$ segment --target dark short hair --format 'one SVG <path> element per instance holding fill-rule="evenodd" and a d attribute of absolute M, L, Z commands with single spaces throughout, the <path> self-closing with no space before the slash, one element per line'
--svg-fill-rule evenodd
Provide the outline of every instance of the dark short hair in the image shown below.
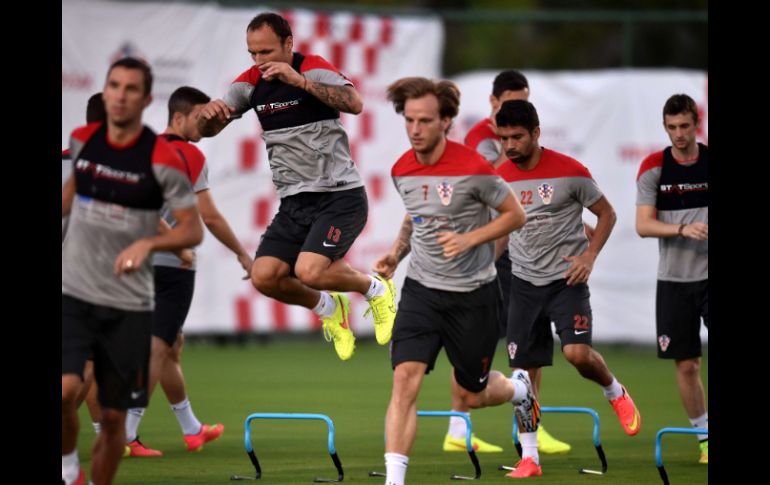
<path fill-rule="evenodd" d="M 262 26 L 267 25 L 273 30 L 280 39 L 281 43 L 285 42 L 286 38 L 293 36 L 289 22 L 283 17 L 275 13 L 265 12 L 267 13 L 262 13 L 253 18 L 247 27 L 247 32 L 260 29 Z"/>
<path fill-rule="evenodd" d="M 522 100 L 510 100 L 502 103 L 501 107 L 496 116 L 495 120 L 498 127 L 511 127 L 520 126 L 525 128 L 529 133 L 533 132 L 534 128 L 539 127 L 539 118 L 536 110 L 533 104 L 528 101 Z"/>
<path fill-rule="evenodd" d="M 387 99 L 394 104 L 395 109 L 397 113 L 403 114 L 405 104 L 408 99 L 420 98 L 431 93 L 437 98 L 439 105 L 439 113 L 442 118 L 447 117 L 452 118 L 456 117 L 459 111 L 460 95 L 459 89 L 454 82 L 446 80 L 433 80 L 422 77 L 408 77 L 397 80 L 387 88 Z"/>
<path fill-rule="evenodd" d="M 184 86 L 175 90 L 170 97 L 168 103 L 168 124 L 170 125 L 173 119 L 173 115 L 178 112 L 186 116 L 191 112 L 194 106 L 207 103 L 212 99 L 207 95 L 194 87 Z"/>
<path fill-rule="evenodd" d="M 503 71 L 496 76 L 493 82 L 493 86 L 492 95 L 499 99 L 503 92 L 508 90 L 517 91 L 529 88 L 528 82 L 525 76 L 520 71 L 513 69 L 509 70 Z"/>
<path fill-rule="evenodd" d="M 679 114 L 692 113 L 693 120 L 697 125 L 699 118 L 697 105 L 691 97 L 685 94 L 674 94 L 666 102 L 663 109 L 663 117 L 665 122 L 665 115 L 675 115 Z"/>
<path fill-rule="evenodd" d="M 106 120 L 106 111 L 101 91 L 92 95 L 88 100 L 86 114 L 86 123 L 102 122 Z"/>
<path fill-rule="evenodd" d="M 144 79 L 144 91 L 145 97 L 149 96 L 152 90 L 153 78 L 152 72 L 150 66 L 145 62 L 139 59 L 132 57 L 123 57 L 112 64 L 109 69 L 107 75 L 108 79 L 112 70 L 117 67 L 122 67 L 128 69 L 138 70 L 142 72 Z"/>

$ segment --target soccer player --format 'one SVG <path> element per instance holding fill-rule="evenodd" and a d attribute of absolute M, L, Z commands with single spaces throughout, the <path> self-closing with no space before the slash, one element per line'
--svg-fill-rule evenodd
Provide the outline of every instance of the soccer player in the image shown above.
<path fill-rule="evenodd" d="M 75 403 L 81 385 L 85 362 L 92 351 L 99 399 L 102 410 L 101 430 L 94 445 L 91 470 L 91 480 L 100 485 L 111 485 L 124 450 L 126 409 L 135 403 L 146 406 L 152 315 L 154 301 L 152 273 L 149 256 L 152 251 L 179 249 L 199 244 L 203 234 L 193 192 L 182 161 L 174 149 L 142 123 L 142 113 L 151 101 L 152 72 L 144 62 L 128 57 L 111 64 L 102 94 L 108 116 L 106 122 L 89 124 L 73 131 L 70 143 L 76 195 L 72 203 L 69 227 L 62 247 L 62 479 L 66 485 L 85 483 L 85 478 L 79 464 L 76 446 L 79 425 Z M 165 234 L 156 234 L 161 206 L 166 200 L 178 224 Z"/>
<path fill-rule="evenodd" d="M 340 111 L 357 114 L 364 108 L 361 97 L 347 78 L 320 56 L 293 52 L 293 33 L 286 19 L 273 13 L 263 13 L 252 19 L 246 30 L 247 48 L 255 64 L 233 82 L 224 98 L 209 102 L 201 112 L 199 126 L 202 136 L 215 136 L 230 122 L 252 108 L 260 120 L 275 185 L 281 201 L 278 212 L 263 235 L 255 257 L 251 278 L 255 288 L 265 295 L 285 303 L 304 306 L 321 317 L 326 338 L 333 340 L 336 352 L 343 361 L 354 354 L 355 340 L 348 323 L 349 299 L 342 292 L 353 291 L 361 293 L 368 300 L 378 343 L 384 345 L 390 341 L 395 313 L 395 289 L 392 281 L 356 271 L 342 259 L 362 230 L 367 220 L 368 204 L 362 180 L 351 157 L 347 136 L 340 121 Z"/>
<path fill-rule="evenodd" d="M 574 159 L 539 145 L 540 125 L 536 108 L 526 100 L 504 101 L 495 118 L 503 148 L 510 161 L 498 168 L 498 172 L 509 184 L 527 212 L 528 223 L 522 228 L 510 234 L 508 246 L 512 264 L 512 277 L 507 332 L 507 347 L 511 369 L 527 369 L 532 380 L 542 367 L 552 365 L 553 345 L 551 322 L 555 324 L 564 356 L 583 377 L 599 384 L 628 435 L 637 435 L 641 426 L 641 417 L 629 394 L 613 375 L 601 355 L 592 348 L 593 320 L 587 283 L 597 257 L 608 238 L 616 220 L 615 212 L 586 167 Z M 581 219 L 584 206 L 598 217 L 595 232 L 589 243 Z M 523 448 L 536 447 L 537 443 L 522 433 L 521 442 Z"/>
<path fill-rule="evenodd" d="M 500 296 L 494 264 L 494 240 L 522 226 L 526 220 L 522 207 L 488 162 L 471 149 L 446 139 L 446 133 L 459 108 L 459 90 L 453 82 L 411 77 L 398 80 L 388 87 L 387 95 L 398 113 L 404 116 L 407 134 L 412 148 L 402 155 L 392 168 L 394 183 L 404 202 L 407 212 L 399 235 L 390 252 L 375 262 L 373 269 L 380 274 L 392 275 L 400 261 L 411 251 L 411 257 L 398 308 L 391 347 L 391 362 L 394 370 L 392 394 L 386 417 L 386 484 L 404 485 L 409 453 L 417 431 L 416 402 L 424 376 L 433 368 L 440 349 L 445 347 L 464 404 L 474 409 L 511 402 L 523 431 L 535 435 L 539 419 L 539 407 L 526 372 L 518 371 L 509 379 L 491 368 L 498 337 L 497 307 Z M 520 477 L 541 475 L 540 467 L 519 469 Z M 492 220 L 490 208 L 494 209 L 501 215 Z"/>
<path fill-rule="evenodd" d="M 693 99 L 685 94 L 675 94 L 667 100 L 663 109 L 663 125 L 672 145 L 649 156 L 642 162 L 637 179 L 636 230 L 641 237 L 659 237 L 659 258 L 656 303 L 656 328 L 659 359 L 674 359 L 678 387 L 684 408 L 693 427 L 708 429 L 708 416 L 700 370 L 702 352 L 700 334 L 701 319 L 708 329 L 708 147 L 695 141 L 700 119 L 697 106 Z M 700 444 L 700 463 L 708 464 L 708 434 L 697 434 Z"/>

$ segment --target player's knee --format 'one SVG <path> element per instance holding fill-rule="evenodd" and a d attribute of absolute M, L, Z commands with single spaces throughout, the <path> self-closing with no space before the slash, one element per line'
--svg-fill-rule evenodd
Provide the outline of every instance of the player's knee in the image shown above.
<path fill-rule="evenodd" d="M 677 361 L 677 371 L 681 374 L 690 377 L 699 375 L 700 371 L 700 360 L 696 358 L 697 359 L 689 359 Z"/>
<path fill-rule="evenodd" d="M 279 279 L 277 274 L 272 271 L 268 271 L 256 268 L 256 264 L 251 276 L 251 281 L 254 287 L 261 293 L 269 297 L 272 297 L 278 294 L 279 284 Z"/>
<path fill-rule="evenodd" d="M 484 407 L 485 403 L 483 397 L 481 393 L 474 393 L 467 390 L 461 387 L 460 391 L 459 396 L 465 405 L 470 408 L 474 409 Z"/>
<path fill-rule="evenodd" d="M 394 371 L 393 378 L 393 391 L 394 397 L 408 401 L 416 397 L 418 389 L 419 377 L 413 370 L 403 365 L 398 365 Z"/>
<path fill-rule="evenodd" d="M 563 351 L 565 357 L 571 364 L 579 369 L 590 365 L 592 360 L 591 355 L 591 348 L 586 345 L 566 345 Z"/>
<path fill-rule="evenodd" d="M 75 390 L 62 388 L 62 413 L 72 410 L 76 408 L 76 402 L 78 402 L 78 394 Z"/>
<path fill-rule="evenodd" d="M 115 432 L 121 429 L 123 429 L 125 420 L 125 411 L 121 411 L 114 409 L 102 407 L 102 411 L 101 430 L 108 432 Z"/>
<path fill-rule="evenodd" d="M 68 376 L 69 377 L 62 377 L 62 411 L 76 407 L 79 402 L 78 397 L 84 387 L 78 376 L 77 380 Z"/>
<path fill-rule="evenodd" d="M 304 284 L 312 288 L 322 290 L 323 289 L 323 280 L 324 268 L 308 265 L 307 266 L 297 265 L 295 272 L 299 280 Z"/>

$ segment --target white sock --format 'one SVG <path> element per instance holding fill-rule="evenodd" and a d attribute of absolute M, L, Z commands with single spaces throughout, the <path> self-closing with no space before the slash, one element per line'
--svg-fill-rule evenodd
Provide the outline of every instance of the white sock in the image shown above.
<path fill-rule="evenodd" d="M 522 459 L 527 458 L 532 458 L 535 463 L 539 465 L 539 457 L 537 445 L 537 431 L 533 432 L 524 432 L 520 433 L 520 441 L 522 448 Z"/>
<path fill-rule="evenodd" d="M 370 300 L 375 297 L 384 295 L 386 292 L 386 288 L 384 284 L 378 279 L 370 275 L 368 275 L 371 279 L 371 284 L 369 290 L 364 294 L 366 300 Z"/>
<path fill-rule="evenodd" d="M 198 434 L 200 432 L 202 425 L 195 416 L 188 398 L 186 398 L 181 402 L 176 404 L 172 404 L 171 407 L 176 416 L 183 433 L 183 434 L 188 435 Z"/>
<path fill-rule="evenodd" d="M 99 422 L 92 422 L 92 425 L 97 435 L 99 434 L 101 430 L 101 426 Z"/>
<path fill-rule="evenodd" d="M 515 405 L 521 404 L 527 395 L 527 387 L 525 383 L 517 379 L 510 378 L 511 381 L 514 387 L 514 394 L 511 402 Z"/>
<path fill-rule="evenodd" d="M 409 457 L 407 456 L 396 453 L 385 453 L 386 478 L 385 485 L 405 485 L 405 478 L 406 470 L 408 465 Z"/>
<path fill-rule="evenodd" d="M 126 442 L 130 443 L 136 439 L 139 425 L 145 411 L 145 408 L 129 408 L 127 412 L 125 424 L 126 438 Z"/>
<path fill-rule="evenodd" d="M 336 303 L 332 296 L 328 292 L 322 291 L 320 293 L 320 298 L 318 304 L 311 310 L 316 314 L 321 317 L 328 317 L 332 316 L 336 308 Z"/>
<path fill-rule="evenodd" d="M 694 418 L 690 418 L 689 420 L 691 424 L 694 428 L 703 428 L 708 429 L 708 412 L 699 417 Z M 701 441 L 708 439 L 708 434 L 697 434 L 698 440 Z"/>
<path fill-rule="evenodd" d="M 79 476 L 80 469 L 77 451 L 77 448 L 70 453 L 62 456 L 62 479 L 67 484 L 74 482 Z"/>
<path fill-rule="evenodd" d="M 602 386 L 603 392 L 605 397 L 610 401 L 618 398 L 622 396 L 624 392 L 622 387 L 613 375 L 612 382 L 607 386 Z"/>
<path fill-rule="evenodd" d="M 457 416 L 451 416 L 449 422 L 449 428 L 448 433 L 453 437 L 459 439 L 463 439 L 466 437 L 467 429 L 466 421 L 462 418 Z M 465 416 L 470 416 L 470 412 L 464 412 Z"/>

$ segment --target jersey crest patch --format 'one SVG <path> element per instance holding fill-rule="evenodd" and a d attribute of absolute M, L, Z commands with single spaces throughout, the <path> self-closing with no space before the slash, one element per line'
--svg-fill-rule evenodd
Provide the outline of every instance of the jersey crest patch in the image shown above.
<path fill-rule="evenodd" d="M 544 205 L 550 205 L 554 190 L 554 187 L 547 183 L 544 183 L 537 188 L 538 194 L 543 201 Z"/>
<path fill-rule="evenodd" d="M 436 187 L 442 205 L 446 206 L 450 205 L 452 197 L 453 191 L 453 186 L 449 183 L 447 181 L 443 181 L 438 185 Z"/>
<path fill-rule="evenodd" d="M 660 348 L 662 352 L 665 352 L 669 346 L 671 340 L 670 340 L 669 336 L 665 335 L 662 335 L 658 337 L 658 341 Z"/>
<path fill-rule="evenodd" d="M 509 357 L 512 361 L 514 359 L 516 354 L 517 348 L 517 344 L 514 342 L 510 342 L 507 346 Z"/>

